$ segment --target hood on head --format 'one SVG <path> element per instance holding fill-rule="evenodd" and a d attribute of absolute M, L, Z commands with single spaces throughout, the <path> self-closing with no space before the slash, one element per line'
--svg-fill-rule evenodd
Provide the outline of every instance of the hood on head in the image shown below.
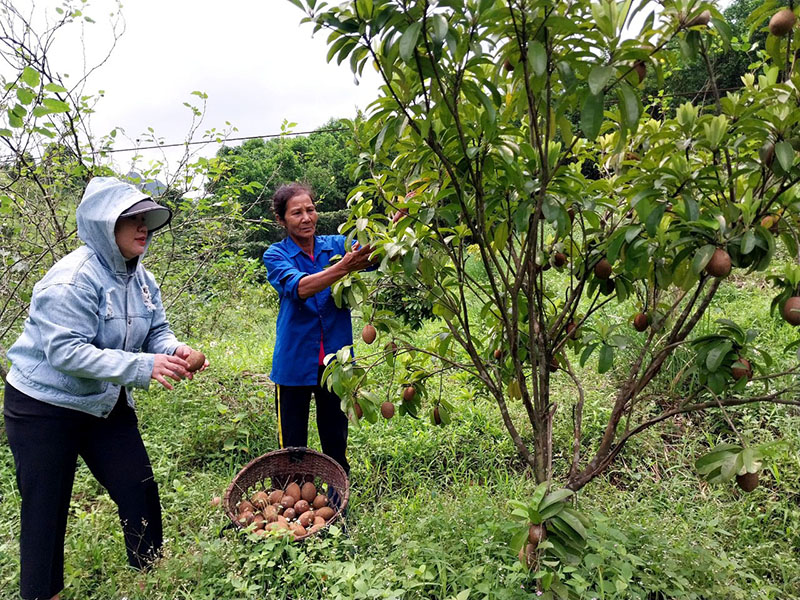
<path fill-rule="evenodd" d="M 126 262 L 116 242 L 114 231 L 116 221 L 122 213 L 135 204 L 149 197 L 134 186 L 113 177 L 95 177 L 89 182 L 76 212 L 79 238 L 97 254 L 102 262 L 115 272 L 127 272 Z M 148 232 L 147 246 L 152 239 L 152 232 Z"/>

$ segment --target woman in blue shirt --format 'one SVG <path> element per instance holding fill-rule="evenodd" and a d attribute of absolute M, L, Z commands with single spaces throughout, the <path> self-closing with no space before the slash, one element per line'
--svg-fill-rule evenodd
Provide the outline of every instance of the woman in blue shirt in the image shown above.
<path fill-rule="evenodd" d="M 280 296 L 280 308 L 276 326 L 277 332 L 270 377 L 276 385 L 276 406 L 280 447 L 307 446 L 309 409 L 311 393 L 315 396 L 318 429 L 323 452 L 338 462 L 349 474 L 349 465 L 346 458 L 347 420 L 337 396 L 321 384 L 324 356 L 353 343 L 350 310 L 336 307 L 329 287 L 347 274 L 370 267 L 370 246 L 346 251 L 344 236 L 316 236 L 317 214 L 311 188 L 298 182 L 279 187 L 273 198 L 273 209 L 279 223 L 286 229 L 287 238 L 271 245 L 262 256 L 270 282 Z M 341 260 L 330 266 L 331 257 L 341 255 Z"/>

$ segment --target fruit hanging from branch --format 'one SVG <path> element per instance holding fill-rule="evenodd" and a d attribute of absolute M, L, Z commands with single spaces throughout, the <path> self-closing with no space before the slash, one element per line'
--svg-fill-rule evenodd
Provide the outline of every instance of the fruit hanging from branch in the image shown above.
<path fill-rule="evenodd" d="M 363 341 L 367 344 L 371 344 L 376 340 L 377 332 L 375 328 L 372 324 L 368 323 L 363 327 L 361 335 Z"/>
<path fill-rule="evenodd" d="M 796 22 L 796 16 L 790 8 L 783 8 L 774 14 L 770 20 L 768 26 L 768 28 L 771 34 L 777 37 L 782 37 L 788 34 L 794 26 Z"/>
<path fill-rule="evenodd" d="M 705 268 L 706 273 L 712 277 L 721 278 L 727 277 L 730 274 L 732 265 L 730 255 L 724 250 L 720 248 L 716 248 Z"/>

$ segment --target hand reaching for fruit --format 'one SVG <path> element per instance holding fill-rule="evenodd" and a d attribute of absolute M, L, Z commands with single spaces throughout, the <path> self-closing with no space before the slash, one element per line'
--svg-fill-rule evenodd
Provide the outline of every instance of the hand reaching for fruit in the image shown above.
<path fill-rule="evenodd" d="M 210 364 L 203 353 L 192 348 L 186 345 L 183 345 L 177 348 L 174 355 L 185 360 L 188 364 L 188 369 L 191 373 L 198 372 L 205 370 Z"/>

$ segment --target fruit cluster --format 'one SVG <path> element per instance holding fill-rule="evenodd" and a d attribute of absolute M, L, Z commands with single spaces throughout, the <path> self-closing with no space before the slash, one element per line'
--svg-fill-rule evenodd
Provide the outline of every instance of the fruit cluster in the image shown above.
<path fill-rule="evenodd" d="M 336 510 L 329 506 L 328 496 L 312 482 L 306 482 L 301 485 L 293 481 L 283 489 L 259 490 L 252 493 L 249 499 L 242 499 L 236 507 L 237 521 L 244 526 L 253 526 L 253 532 L 263 536 L 272 531 L 290 534 L 296 539 L 317 532 L 332 520 L 336 514 Z"/>

